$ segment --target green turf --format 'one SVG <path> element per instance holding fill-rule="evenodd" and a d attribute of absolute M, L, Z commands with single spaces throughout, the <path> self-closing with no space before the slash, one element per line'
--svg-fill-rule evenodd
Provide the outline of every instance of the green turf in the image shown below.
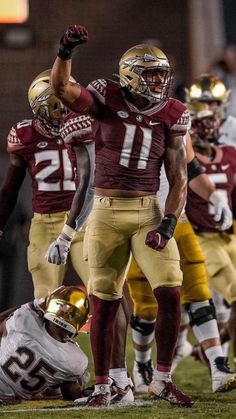
<path fill-rule="evenodd" d="M 0 412 L 1 418 L 13 419 L 18 418 L 30 419 L 45 418 L 49 419 L 54 418 L 58 419 L 65 418 L 90 419 L 115 419 L 125 417 L 125 419 L 177 419 L 188 418 L 203 419 L 207 418 L 232 419 L 236 418 L 236 389 L 228 393 L 223 393 L 213 394 L 211 391 L 211 381 L 206 367 L 191 358 L 187 358 L 178 368 L 174 376 L 174 381 L 178 386 L 195 400 L 195 405 L 190 409 L 173 408 L 167 402 L 161 401 L 154 401 L 147 398 L 137 399 L 138 406 L 118 408 L 110 408 L 98 410 L 78 409 L 80 410 L 65 410 L 65 408 L 74 407 L 73 403 L 62 401 L 41 401 L 23 402 L 18 405 L 0 408 Z M 80 343 L 82 348 L 89 354 L 90 368 L 92 367 L 91 354 L 88 348 L 88 335 L 80 335 Z M 127 348 L 127 360 L 129 371 L 132 370 L 133 355 L 129 337 Z M 52 410 L 58 407 L 58 410 Z M 21 409 L 25 411 L 20 412 Z"/>

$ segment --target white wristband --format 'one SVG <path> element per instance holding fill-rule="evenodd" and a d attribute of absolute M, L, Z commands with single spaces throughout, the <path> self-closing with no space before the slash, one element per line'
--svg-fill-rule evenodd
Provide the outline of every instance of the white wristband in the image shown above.
<path fill-rule="evenodd" d="M 75 230 L 71 227 L 69 225 L 65 224 L 63 228 L 61 233 L 64 233 L 69 239 L 73 240 L 74 237 L 76 233 L 76 230 Z"/>

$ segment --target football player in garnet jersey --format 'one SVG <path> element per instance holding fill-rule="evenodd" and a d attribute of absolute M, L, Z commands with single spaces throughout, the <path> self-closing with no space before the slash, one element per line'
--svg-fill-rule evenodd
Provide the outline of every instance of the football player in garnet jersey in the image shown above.
<path fill-rule="evenodd" d="M 188 217 L 198 237 L 206 259 L 206 266 L 208 273 L 210 284 L 231 306 L 231 314 L 229 320 L 229 330 L 233 345 L 234 357 L 236 357 L 236 238 L 231 229 L 224 233 L 220 232 L 212 214 L 213 207 L 190 190 L 188 196 L 186 209 Z M 236 150 L 233 146 L 223 145 L 218 143 L 219 135 L 219 119 L 215 113 L 207 108 L 202 108 L 197 101 L 194 105 L 196 110 L 193 114 L 193 105 L 191 106 L 192 116 L 193 145 L 195 150 L 197 159 L 205 169 L 208 176 L 215 185 L 217 189 L 220 189 L 228 200 L 230 206 L 232 207 L 232 193 L 235 187 L 236 161 Z"/>
<path fill-rule="evenodd" d="M 58 56 L 53 66 L 51 77 L 51 85 L 54 93 L 62 102 L 74 112 L 88 114 L 100 122 L 96 138 L 95 202 L 88 223 L 87 237 L 88 241 L 88 258 L 90 274 L 89 288 L 94 309 L 91 328 L 91 342 L 95 367 L 96 383 L 94 392 L 87 402 L 88 407 L 108 406 L 110 399 L 110 389 L 108 383 L 109 362 L 113 340 L 114 321 L 122 296 L 122 292 L 131 251 L 151 285 L 159 306 L 159 313 L 155 330 L 158 343 L 157 364 L 149 391 L 155 396 L 166 400 L 175 406 L 192 407 L 193 401 L 176 388 L 172 382 L 170 370 L 180 323 L 180 289 L 182 278 L 179 261 L 179 253 L 173 235 L 177 220 L 181 212 L 187 194 L 187 169 L 185 147 L 183 138 L 189 126 L 189 115 L 185 105 L 169 97 L 173 73 L 166 56 L 161 50 L 150 45 L 138 45 L 128 50 L 121 58 L 119 66 L 119 82 L 101 79 L 93 81 L 87 88 L 69 82 L 72 50 L 78 45 L 87 41 L 88 33 L 84 27 L 75 25 L 68 28 L 61 40 Z M 170 188 L 166 203 L 164 217 L 157 202 L 156 193 L 159 187 L 160 168 L 164 161 Z M 54 244 L 59 263 L 64 249 L 57 240 Z M 48 257 L 55 257 L 53 246 Z M 66 226 L 73 227 L 71 223 L 67 221 Z"/>
<path fill-rule="evenodd" d="M 81 395 L 84 386 L 90 377 L 86 370 L 88 363 L 88 358 L 73 339 L 88 319 L 89 309 L 88 299 L 84 291 L 77 286 L 61 287 L 55 290 L 45 298 L 36 299 L 32 302 L 23 305 L 17 309 L 9 310 L 0 314 L 0 333 L 1 341 L 0 350 L 1 354 L 0 361 L 0 404 L 10 404 L 18 401 L 45 398 L 51 387 L 58 388 L 57 392 L 52 394 L 72 400 Z"/>
<path fill-rule="evenodd" d="M 94 147 L 91 132 L 91 122 L 89 117 L 75 115 L 72 119 L 67 116 L 66 120 L 62 123 L 68 111 L 58 98 L 52 94 L 49 84 L 50 70 L 46 70 L 38 75 L 30 85 L 28 95 L 30 106 L 34 115 L 33 119 L 20 121 L 12 127 L 7 139 L 7 150 L 9 154 L 9 166 L 0 193 L 0 228 L 2 232 L 14 207 L 23 181 L 28 170 L 32 183 L 32 207 L 34 213 L 29 234 L 28 263 L 29 269 L 32 275 L 35 297 L 43 296 L 62 284 L 65 275 L 66 265 L 57 266 L 49 264 L 44 257 L 49 244 L 57 237 L 63 226 L 68 214 L 76 188 L 75 175 L 63 140 L 73 132 L 74 137 L 79 136 L 75 150 L 80 149 L 78 160 L 83 162 L 84 155 L 81 150 L 89 150 Z M 74 269 L 85 283 L 88 277 L 87 263 L 82 258 L 82 248 L 83 232 L 78 232 L 75 236 L 71 250 L 71 259 Z M 80 187 L 80 191 L 88 190 L 84 173 L 82 172 Z"/>
<path fill-rule="evenodd" d="M 224 358 L 218 331 L 214 305 L 211 298 L 206 270 L 204 264 L 204 257 L 197 238 L 189 221 L 183 211 L 178 221 L 174 234 L 180 253 L 181 267 L 183 274 L 183 283 L 181 289 L 181 301 L 186 307 L 190 316 L 192 329 L 197 339 L 203 346 L 211 368 L 212 387 L 213 392 L 228 391 L 236 387 L 236 376 L 230 371 Z M 151 292 L 150 285 L 133 259 L 127 278 L 130 294 L 134 304 L 134 313 L 130 320 L 135 352 L 135 360 L 133 374 L 136 393 L 145 393 L 152 376 L 152 370 L 151 351 L 155 321 L 157 312 L 157 304 Z M 232 226 L 232 214 L 224 195 L 214 187 L 195 158 L 189 134 L 185 137 L 187 154 L 189 187 L 214 206 L 214 216 L 221 232 Z M 183 358 L 191 354 L 192 346 L 187 340 L 187 328 L 189 321 L 188 316 L 184 315 L 181 324 L 181 329 L 178 338 L 175 355 L 172 366 L 172 372 Z M 160 205 L 164 209 L 168 188 L 168 184 L 164 170 L 162 170 L 160 188 L 157 194 Z"/>

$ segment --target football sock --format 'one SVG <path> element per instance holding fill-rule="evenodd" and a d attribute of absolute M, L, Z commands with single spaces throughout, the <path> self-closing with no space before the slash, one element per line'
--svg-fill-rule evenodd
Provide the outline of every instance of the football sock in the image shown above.
<path fill-rule="evenodd" d="M 130 384 L 130 380 L 128 377 L 126 368 L 117 368 L 113 369 L 110 369 L 109 372 L 109 377 L 113 379 L 118 388 L 124 389 Z"/>
<path fill-rule="evenodd" d="M 173 358 L 180 325 L 181 316 L 180 293 L 180 287 L 161 287 L 154 289 L 154 294 L 157 300 L 158 306 L 158 314 L 155 327 L 155 335 L 157 346 L 157 370 L 163 372 L 170 372 L 172 362 Z"/>
<path fill-rule="evenodd" d="M 94 362 L 96 381 L 96 383 L 104 383 L 108 382 L 108 377 L 110 360 L 113 341 L 113 328 L 116 315 L 118 309 L 120 304 L 120 300 L 109 301 L 103 300 L 93 295 L 91 297 L 93 308 L 93 314 L 91 323 L 90 336 Z"/>

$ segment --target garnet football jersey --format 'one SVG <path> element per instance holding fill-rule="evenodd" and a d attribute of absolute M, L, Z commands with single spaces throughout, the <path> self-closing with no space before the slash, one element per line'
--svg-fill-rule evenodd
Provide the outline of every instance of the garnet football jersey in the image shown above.
<path fill-rule="evenodd" d="M 119 84 L 110 80 L 96 80 L 89 85 L 87 89 L 90 91 L 99 107 L 100 113 L 96 116 L 99 122 L 99 126 L 96 136 L 96 163 L 95 186 L 108 189 L 139 190 L 154 193 L 158 190 L 160 171 L 166 146 L 170 137 L 178 135 L 184 135 L 189 127 L 189 115 L 184 104 L 174 99 L 169 99 L 161 105 L 158 104 L 147 110 L 141 111 L 127 101 Z M 76 112 L 76 101 L 73 108 Z"/>
<path fill-rule="evenodd" d="M 32 203 L 33 211 L 37 213 L 51 213 L 69 210 L 76 187 L 74 179 L 75 179 L 74 173 L 67 152 L 66 148 L 61 137 L 50 136 L 45 132 L 36 128 L 37 120 L 23 120 L 12 127 L 7 139 L 8 142 L 7 147 L 7 152 L 19 155 L 27 162 L 27 168 L 31 178 L 32 184 Z"/>
<path fill-rule="evenodd" d="M 236 166 L 236 150 L 233 146 L 215 146 L 215 158 L 212 160 L 196 152 L 196 156 L 201 164 L 206 169 L 206 173 L 216 188 L 220 190 L 228 199 L 229 206 L 232 208 L 232 194 L 235 182 Z M 218 231 L 217 224 L 214 220 L 214 210 L 213 205 L 208 203 L 208 202 L 197 195 L 189 188 L 187 201 L 186 212 L 190 221 L 197 232 L 207 232 Z"/>
<path fill-rule="evenodd" d="M 31 399 L 34 394 L 42 391 L 49 386 L 58 386 L 64 381 L 77 381 L 84 373 L 87 367 L 88 361 L 87 357 L 77 344 L 71 341 L 61 342 L 55 339 L 46 331 L 45 324 L 39 316 L 39 314 L 31 308 L 29 304 L 25 304 L 15 311 L 13 315 L 6 322 L 7 335 L 2 338 L 0 349 L 0 388 L 3 388 L 4 383 L 13 389 L 16 395 L 24 399 Z"/>

